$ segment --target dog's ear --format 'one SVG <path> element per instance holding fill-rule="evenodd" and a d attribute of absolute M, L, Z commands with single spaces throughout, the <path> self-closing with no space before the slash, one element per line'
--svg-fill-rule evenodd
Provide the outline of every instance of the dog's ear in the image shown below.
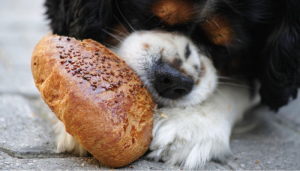
<path fill-rule="evenodd" d="M 281 14 L 278 10 L 278 15 L 279 21 L 275 23 L 266 42 L 266 45 L 262 55 L 261 67 L 263 72 L 260 78 L 262 84 L 260 92 L 262 97 L 262 102 L 268 105 L 272 109 L 277 111 L 281 106 L 286 105 L 290 101 L 291 97 L 296 98 L 297 96 L 298 87 L 300 86 L 300 11 L 298 8 L 300 4 L 298 0 L 292 0 L 288 1 L 284 1 L 280 9 L 283 10 Z"/>
<path fill-rule="evenodd" d="M 114 11 L 115 9 L 113 0 L 47 0 L 45 5 L 48 9 L 47 14 L 51 20 L 51 26 L 54 33 L 57 34 L 75 37 L 75 38 L 80 39 L 92 38 L 97 41 L 103 42 L 106 34 L 103 34 L 102 30 L 110 26 L 115 22 L 114 17 Z"/>

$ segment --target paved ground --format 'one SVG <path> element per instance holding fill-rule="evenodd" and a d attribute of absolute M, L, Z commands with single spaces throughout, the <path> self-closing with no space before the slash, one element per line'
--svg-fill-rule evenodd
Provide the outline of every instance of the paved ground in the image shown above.
<path fill-rule="evenodd" d="M 55 118 L 41 99 L 34 85 L 30 68 L 30 61 L 32 50 L 39 39 L 47 33 L 49 29 L 43 15 L 44 10 L 42 6 L 42 0 L 0 0 L 0 170 L 15 169 L 35 169 L 39 170 L 66 169 L 70 170 L 79 169 L 86 170 L 103 169 L 111 169 L 105 167 L 93 158 L 80 158 L 65 154 L 58 154 L 55 150 L 54 134 L 52 128 Z M 300 98 L 278 112 L 280 113 L 275 115 L 263 108 L 259 109 L 254 112 L 257 116 L 249 124 L 257 123 L 256 127 L 244 134 L 236 133 L 231 137 L 231 146 L 233 151 L 233 155 L 228 164 L 220 164 L 212 162 L 206 165 L 203 169 L 214 170 L 224 170 L 228 169 L 239 170 L 282 169 L 295 170 L 300 168 Z M 122 169 L 127 169 L 148 170 L 152 169 L 161 170 L 177 170 L 182 169 L 179 167 L 169 166 L 162 163 L 156 163 L 142 158 L 136 162 Z"/>

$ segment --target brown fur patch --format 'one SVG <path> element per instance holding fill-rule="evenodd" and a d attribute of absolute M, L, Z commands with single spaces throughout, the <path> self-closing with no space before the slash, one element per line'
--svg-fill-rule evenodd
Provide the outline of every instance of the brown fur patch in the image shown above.
<path fill-rule="evenodd" d="M 160 51 L 161 58 L 163 55 L 163 53 L 165 49 L 163 47 Z"/>
<path fill-rule="evenodd" d="M 199 75 L 199 77 L 203 77 L 206 73 L 206 67 L 202 61 L 201 63 L 201 71 Z"/>
<path fill-rule="evenodd" d="M 150 47 L 150 45 L 146 43 L 143 44 L 144 49 L 149 49 Z"/>
<path fill-rule="evenodd" d="M 188 75 L 188 74 L 184 68 L 180 68 L 178 69 L 180 72 L 181 73 L 184 75 Z M 191 76 L 191 78 L 192 78 L 192 77 Z"/>
<path fill-rule="evenodd" d="M 164 22 L 170 25 L 181 24 L 189 22 L 196 18 L 197 13 L 194 7 L 194 3 L 189 0 L 158 0 L 152 7 L 152 12 L 157 16 Z"/>
<path fill-rule="evenodd" d="M 226 46 L 232 42 L 233 38 L 233 31 L 229 22 L 227 18 L 223 16 L 218 15 L 214 15 L 210 17 L 207 20 L 202 22 L 201 25 L 203 29 L 207 36 L 211 41 L 213 43 L 216 45 L 219 45 Z"/>
<path fill-rule="evenodd" d="M 179 58 L 175 58 L 172 63 L 172 66 L 175 68 L 180 68 L 183 63 L 183 61 Z"/>

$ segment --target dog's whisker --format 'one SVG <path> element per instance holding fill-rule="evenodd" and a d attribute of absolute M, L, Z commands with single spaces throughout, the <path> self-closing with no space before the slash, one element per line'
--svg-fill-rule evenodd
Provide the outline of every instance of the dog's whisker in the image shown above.
<path fill-rule="evenodd" d="M 134 32 L 136 32 L 134 28 L 132 26 L 127 20 L 120 9 L 118 4 L 116 0 L 116 5 L 118 10 L 125 21 L 132 30 Z"/>
<path fill-rule="evenodd" d="M 213 21 L 218 28 L 220 28 L 220 27 L 214 19 Z"/>
<path fill-rule="evenodd" d="M 126 36 L 130 35 L 129 34 L 128 32 L 126 33 L 124 33 L 118 30 L 108 27 L 107 29 L 109 29 L 118 33 L 121 35 Z"/>
<path fill-rule="evenodd" d="M 235 78 L 223 76 L 218 75 L 218 78 L 229 79 L 233 79 Z"/>
<path fill-rule="evenodd" d="M 120 42 L 124 42 L 124 39 L 121 37 L 111 33 L 103 29 L 102 30 L 102 31 L 116 39 L 120 41 Z"/>
<path fill-rule="evenodd" d="M 229 55 L 233 60 L 233 58 L 230 51 L 228 46 L 226 42 L 225 41 L 225 45 L 229 54 Z"/>
<path fill-rule="evenodd" d="M 119 51 L 118 50 L 118 47 L 111 45 L 107 43 L 103 43 L 104 45 L 115 52 Z"/>
<path fill-rule="evenodd" d="M 156 27 L 160 25 L 163 21 L 164 20 L 160 20 L 160 21 L 156 26 Z"/>
<path fill-rule="evenodd" d="M 230 77 L 218 76 L 218 77 L 219 80 L 224 79 L 222 80 L 227 80 L 240 81 L 238 79 Z"/>
<path fill-rule="evenodd" d="M 222 85 L 226 85 L 239 87 L 241 88 L 254 89 L 248 86 L 238 84 L 228 83 L 222 82 L 218 82 L 218 84 Z"/>
<path fill-rule="evenodd" d="M 130 34 L 126 28 L 118 18 L 114 15 L 114 17 L 121 26 L 126 32 L 128 35 Z"/>
<path fill-rule="evenodd" d="M 214 27 L 212 23 L 210 21 L 206 20 L 205 21 L 211 25 L 213 27 Z"/>
<path fill-rule="evenodd" d="M 228 101 L 228 100 L 222 91 L 217 88 L 216 89 L 215 88 L 216 92 L 220 94 L 227 103 Z"/>
<path fill-rule="evenodd" d="M 155 16 L 155 14 L 153 14 L 150 18 L 149 16 L 149 20 L 148 18 L 144 23 L 145 24 Z"/>

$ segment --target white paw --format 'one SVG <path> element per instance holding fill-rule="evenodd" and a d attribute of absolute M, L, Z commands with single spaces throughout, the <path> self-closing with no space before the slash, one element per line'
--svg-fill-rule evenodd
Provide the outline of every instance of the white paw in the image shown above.
<path fill-rule="evenodd" d="M 55 132 L 57 135 L 57 141 L 56 139 L 57 145 L 57 150 L 59 153 L 64 152 L 72 153 L 75 155 L 80 156 L 82 157 L 87 156 L 88 152 L 73 138 L 70 134 L 66 132 L 64 124 L 60 121 L 58 121 L 54 128 Z"/>
<path fill-rule="evenodd" d="M 229 143 L 229 139 L 231 131 L 231 124 L 221 117 L 215 117 L 219 115 L 204 112 L 202 108 L 194 108 L 178 109 L 174 108 L 170 109 L 162 109 L 163 113 L 169 117 L 165 118 L 157 114 L 155 115 L 154 120 L 153 139 L 150 146 L 151 153 L 147 156 L 157 161 L 160 160 L 172 165 L 178 165 L 183 166 L 186 168 L 194 169 L 202 167 L 204 164 L 212 159 L 218 160 L 224 162 L 231 153 Z"/>

